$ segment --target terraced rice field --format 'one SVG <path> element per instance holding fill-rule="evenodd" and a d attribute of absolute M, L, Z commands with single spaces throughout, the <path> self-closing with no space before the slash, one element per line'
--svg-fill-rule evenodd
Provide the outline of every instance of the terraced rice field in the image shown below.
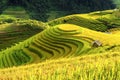
<path fill-rule="evenodd" d="M 0 53 L 3 54 L 1 58 L 3 57 L 3 55 L 7 57 L 6 55 L 9 54 L 10 56 L 10 53 L 14 55 L 15 53 L 15 55 L 23 53 L 22 54 L 24 55 L 21 57 L 27 57 L 25 58 L 23 59 L 28 59 L 30 60 L 26 62 L 32 61 L 35 62 L 42 61 L 48 59 L 53 59 L 61 57 L 70 57 L 75 56 L 76 53 L 79 54 L 81 53 L 79 52 L 83 50 L 82 49 L 83 46 L 84 48 L 84 44 L 81 42 L 85 42 L 86 41 L 74 39 L 68 37 L 68 38 L 66 37 L 70 35 L 70 36 L 75 34 L 79 34 L 80 32 L 81 31 L 76 31 L 76 29 L 65 31 L 67 30 L 63 31 L 65 30 L 60 30 L 59 28 L 55 27 L 56 28 L 52 28 L 48 29 L 41 33 L 36 35 L 36 36 L 33 37 L 20 44 L 9 49 L 2 52 Z M 2 64 L 1 67 L 10 67 L 10 65 L 4 65 L 3 66 L 4 62 L 8 62 L 6 59 L 6 61 L 4 60 L 3 64 L 1 63 Z M 88 42 L 85 43 L 87 43 L 88 47 L 85 47 L 87 48 L 85 49 L 90 48 L 90 47 Z M 27 63 L 23 61 L 24 62 L 20 62 L 21 64 L 23 63 Z M 16 65 L 13 63 L 13 64 L 9 63 L 12 65 Z M 67 34 L 63 36 L 62 34 Z M 29 56 L 31 57 L 28 58 L 28 56 Z M 8 60 L 11 62 L 13 61 Z M 57 37 L 60 36 L 60 38 Z M 14 57 L 13 57 L 14 59 L 16 58 Z M 20 58 L 19 60 L 21 61 Z M 81 49 L 81 50 L 78 50 L 80 49 Z M 18 63 L 17 65 L 19 65 Z"/>
<path fill-rule="evenodd" d="M 1 68 L 6 67 L 16 66 L 24 64 L 35 63 L 41 62 L 46 60 L 55 59 L 66 57 L 72 57 L 89 53 L 94 53 L 94 49 L 96 54 L 97 53 L 101 52 L 100 47 L 97 49 L 93 47 L 92 46 L 92 42 L 95 40 L 99 40 L 101 41 L 103 45 L 103 51 L 110 47 L 104 47 L 105 46 L 111 46 L 117 44 L 119 45 L 120 40 L 120 36 L 116 35 L 112 35 L 100 32 L 93 31 L 82 27 L 70 24 L 61 24 L 47 29 L 40 33 L 28 39 L 23 42 L 5 50 L 1 52 L 0 53 L 1 58 L 0 56 L 1 61 L 0 66 Z M 100 36 L 97 35 L 102 35 L 105 37 L 103 38 Z M 114 40 L 116 38 L 119 40 Z M 12 58 L 9 57 L 11 56 Z M 24 59 L 21 58 L 23 57 Z M 109 43 L 110 42 L 112 43 Z M 16 61 L 18 62 L 15 62 Z"/>
<path fill-rule="evenodd" d="M 30 17 L 27 13 L 24 8 L 18 7 L 17 6 L 17 10 L 15 7 L 10 7 L 4 11 L 3 12 L 2 14 L 11 16 L 16 18 L 20 18 L 29 19 Z"/>
<path fill-rule="evenodd" d="M 67 79 L 71 80 L 75 79 L 76 80 L 94 80 L 92 79 L 98 80 L 96 79 L 103 80 L 105 79 L 110 80 L 119 80 L 120 76 L 119 74 L 120 74 L 119 70 L 120 66 L 120 59 L 119 61 L 120 56 L 119 52 L 115 52 L 111 53 L 112 52 L 107 52 L 103 54 L 96 54 L 79 57 L 69 58 L 63 58 L 55 60 L 48 60 L 45 62 L 40 63 L 36 64 L 28 65 L 24 66 L 16 67 L 5 69 L 0 70 L 0 79 L 7 80 L 15 79 L 16 80 L 26 80 L 30 79 L 35 80 L 63 80 L 63 79 L 67 80 Z"/>
<path fill-rule="evenodd" d="M 31 24 L 32 25 L 28 25 L 29 21 L 25 22 L 23 19 L 23 22 L 19 23 L 21 22 L 17 23 L 19 22 L 15 23 L 11 23 L 1 24 L 0 27 L 0 51 L 12 46 L 19 42 L 21 42 L 36 34 L 40 32 L 44 29 L 44 23 L 38 22 L 40 23 L 33 25 L 35 24 L 31 21 L 30 20 Z"/>
<path fill-rule="evenodd" d="M 88 13 L 87 15 L 86 13 L 87 16 L 86 17 L 84 16 L 85 14 L 81 14 L 82 15 L 78 14 L 80 15 L 75 14 L 77 15 L 71 15 L 63 17 L 53 20 L 52 20 L 48 22 L 47 22 L 50 26 L 54 26 L 60 24 L 72 24 L 80 26 L 86 28 L 91 29 L 97 31 L 106 31 L 107 30 L 107 26 L 105 25 L 101 22 L 97 20 L 92 18 L 93 17 L 88 16 Z M 88 17 L 90 18 L 85 18 Z"/>
<path fill-rule="evenodd" d="M 99 12 L 95 12 L 87 14 L 80 14 L 72 15 L 60 18 L 44 23 L 38 21 L 30 20 L 21 21 L 17 20 L 16 21 L 11 23 L 1 24 L 0 29 L 0 44 L 4 45 L 9 43 L 9 41 L 14 43 L 15 44 L 10 47 L 5 49 L 5 50 L 0 51 L 0 79 L 5 80 L 14 80 L 12 79 L 19 80 L 75 80 L 119 80 L 120 76 L 119 77 L 120 72 L 119 67 L 120 69 L 120 62 L 119 58 L 120 54 L 119 55 L 120 49 L 120 36 L 119 34 L 120 32 L 118 25 L 120 24 L 114 21 L 116 20 L 110 17 L 113 11 L 109 10 L 107 11 Z M 17 41 L 17 43 L 13 41 L 10 41 L 19 38 L 20 41 L 20 36 L 24 41 L 21 42 Z M 111 22 L 110 22 L 106 25 L 102 20 L 105 18 L 105 23 L 107 19 L 112 20 Z M 113 23 L 116 28 L 109 29 L 109 26 L 113 26 Z M 23 39 L 23 38 L 23 37 L 27 39 Z M 96 46 L 94 46 L 94 42 Z M 118 21 L 120 20 L 116 19 Z M 28 34 L 29 38 L 27 36 Z M 18 75 L 21 74 L 21 76 Z"/>

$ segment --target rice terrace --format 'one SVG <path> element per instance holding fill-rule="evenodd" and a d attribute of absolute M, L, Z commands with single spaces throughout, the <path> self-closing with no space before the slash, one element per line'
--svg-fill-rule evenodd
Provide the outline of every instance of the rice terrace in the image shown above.
<path fill-rule="evenodd" d="M 0 80 L 120 80 L 120 1 L 118 0 L 61 0 L 1 0 L 0 5 Z"/>

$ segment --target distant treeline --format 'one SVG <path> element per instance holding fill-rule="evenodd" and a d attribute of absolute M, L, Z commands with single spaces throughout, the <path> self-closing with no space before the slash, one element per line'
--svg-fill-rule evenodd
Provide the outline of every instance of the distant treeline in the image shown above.
<path fill-rule="evenodd" d="M 48 16 L 48 15 L 45 14 L 51 11 L 66 11 L 70 12 L 67 14 L 78 13 L 84 13 L 93 11 L 100 10 L 111 9 L 115 7 L 115 4 L 114 6 L 112 0 L 1 0 L 0 3 L 0 9 L 1 11 L 7 7 L 12 5 L 13 6 L 23 6 L 29 13 L 32 18 L 44 21 L 46 21 L 46 20 Z"/>

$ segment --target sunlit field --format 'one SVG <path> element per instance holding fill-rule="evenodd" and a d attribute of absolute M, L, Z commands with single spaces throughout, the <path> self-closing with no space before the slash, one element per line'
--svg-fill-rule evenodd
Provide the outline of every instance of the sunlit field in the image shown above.
<path fill-rule="evenodd" d="M 7 80 L 12 80 L 10 79 L 17 80 L 50 80 L 64 80 L 62 79 L 69 80 L 74 80 L 72 79 L 79 80 L 106 80 L 119 80 L 120 76 L 119 69 L 120 67 L 119 52 L 107 52 L 107 53 L 96 55 L 92 55 L 80 57 L 70 58 L 63 58 L 56 60 L 48 60 L 42 63 L 29 65 L 19 67 L 15 67 L 7 69 L 0 70 L 0 79 Z"/>
<path fill-rule="evenodd" d="M 32 3 L 30 8 L 34 10 L 30 12 L 26 9 L 28 8 L 11 6 L 8 8 L 4 9 L 0 16 L 0 80 L 119 80 L 120 78 L 120 36 L 120 13 L 119 8 L 109 10 L 97 11 L 86 13 L 78 14 L 71 14 L 64 16 L 70 11 L 54 11 L 55 7 L 49 8 L 54 10 L 50 12 L 46 10 L 46 13 L 41 13 L 43 9 L 40 9 L 41 16 L 36 14 L 39 13 L 39 8 L 36 12 L 34 5 L 33 7 Z M 36 16 L 42 20 L 35 20 Z M 47 17 L 42 14 L 47 14 Z M 12 3 L 17 3 L 17 1 L 16 1 Z M 61 15 L 62 17 L 57 18 Z M 24 4 L 28 4 L 27 2 Z M 57 13 L 61 13 L 60 15 Z M 47 7 L 42 7 L 45 8 Z"/>

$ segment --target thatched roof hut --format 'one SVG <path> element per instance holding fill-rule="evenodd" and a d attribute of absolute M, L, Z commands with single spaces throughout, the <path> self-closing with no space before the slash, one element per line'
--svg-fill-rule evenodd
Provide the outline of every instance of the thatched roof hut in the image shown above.
<path fill-rule="evenodd" d="M 98 40 L 96 40 L 92 42 L 92 46 L 94 47 L 98 47 L 102 46 L 102 43 Z"/>

